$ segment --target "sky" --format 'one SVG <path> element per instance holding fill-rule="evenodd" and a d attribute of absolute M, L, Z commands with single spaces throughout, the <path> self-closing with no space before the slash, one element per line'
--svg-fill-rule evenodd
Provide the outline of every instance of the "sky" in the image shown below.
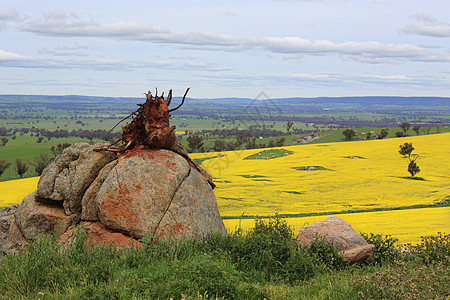
<path fill-rule="evenodd" d="M 188 96 L 196 98 L 244 97 L 254 98 L 262 92 L 270 98 L 288 97 L 393 96 L 450 96 L 450 0 L 302 0 L 192 1 L 110 0 L 106 1 L 66 0 L 0 0 L 0 94 L 84 95 L 122 97 L 140 97 L 149 90 L 167 91 L 172 88 L 175 96 L 182 96 L 187 87 L 191 88 Z"/>

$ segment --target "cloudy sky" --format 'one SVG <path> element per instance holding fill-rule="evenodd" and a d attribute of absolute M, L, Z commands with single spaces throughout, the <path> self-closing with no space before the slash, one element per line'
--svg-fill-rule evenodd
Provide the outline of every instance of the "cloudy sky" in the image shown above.
<path fill-rule="evenodd" d="M 182 95 L 187 86 L 192 88 L 189 96 L 199 98 L 232 97 L 255 97 L 262 91 L 270 97 L 294 97 L 378 95 L 419 96 L 450 96 L 450 0 L 322 0 L 186 1 L 110 0 L 106 1 L 14 0 L 0 5 L 0 94 L 41 94 L 64 95 L 71 94 L 140 97 L 145 90 L 157 88 L 161 91 L 173 88 L 175 96 Z"/>

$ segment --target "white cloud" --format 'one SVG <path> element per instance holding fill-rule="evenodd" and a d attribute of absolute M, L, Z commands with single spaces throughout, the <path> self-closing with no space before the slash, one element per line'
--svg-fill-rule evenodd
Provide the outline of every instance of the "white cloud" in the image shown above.
<path fill-rule="evenodd" d="M 27 60 L 27 58 L 21 55 L 14 53 L 10 52 L 0 49 L 0 65 L 3 60 L 3 62 L 14 61 L 20 61 Z"/>
<path fill-rule="evenodd" d="M 173 68 L 173 63 L 168 61 L 128 61 L 109 59 L 52 59 L 45 57 L 28 57 L 0 49 L 0 66 L 20 68 L 36 68 L 59 69 L 74 69 L 105 70 L 110 70 L 123 71 L 141 68 Z"/>
<path fill-rule="evenodd" d="M 449 62 L 450 58 L 447 53 L 436 50 L 432 50 L 409 44 L 386 44 L 374 41 L 349 41 L 338 43 L 328 40 L 311 40 L 295 36 L 281 37 L 246 37 L 200 32 L 173 32 L 165 28 L 145 26 L 132 22 L 123 21 L 110 24 L 101 24 L 94 20 L 86 20 L 75 14 L 62 12 L 47 13 L 40 17 L 32 19 L 20 26 L 21 30 L 34 33 L 39 35 L 69 37 L 99 37 L 138 41 L 162 44 L 173 44 L 186 49 L 228 51 L 243 51 L 257 49 L 276 53 L 302 55 L 340 55 L 359 62 L 368 63 L 389 63 L 401 61 Z M 449 33 L 442 27 L 439 32 L 442 36 Z M 419 32 L 418 29 L 410 29 L 411 32 Z"/>
<path fill-rule="evenodd" d="M 416 14 L 410 17 L 420 23 L 420 24 L 406 26 L 402 31 L 407 34 L 413 35 L 417 35 L 433 37 L 442 38 L 450 37 L 450 23 L 440 21 L 431 15 L 427 14 Z"/>
<path fill-rule="evenodd" d="M 0 30 L 1 30 L 5 29 L 10 22 L 14 22 L 22 20 L 23 18 L 19 13 L 19 12 L 14 9 L 11 9 L 7 10 L 0 10 Z"/>

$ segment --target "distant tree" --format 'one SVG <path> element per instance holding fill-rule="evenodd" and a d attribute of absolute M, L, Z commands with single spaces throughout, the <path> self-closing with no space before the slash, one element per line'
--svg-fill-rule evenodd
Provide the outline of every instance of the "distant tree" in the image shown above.
<path fill-rule="evenodd" d="M 227 144 L 226 142 L 225 149 L 227 151 L 232 151 L 236 150 L 236 144 L 232 142 L 228 142 Z"/>
<path fill-rule="evenodd" d="M 15 160 L 16 170 L 19 176 L 22 178 L 24 174 L 25 174 L 28 169 L 28 167 L 27 163 L 21 162 L 23 161 L 19 158 Z"/>
<path fill-rule="evenodd" d="M 399 154 L 400 154 L 405 157 L 409 157 L 414 149 L 415 149 L 412 144 L 413 143 L 407 143 L 407 142 L 402 145 L 399 146 Z"/>
<path fill-rule="evenodd" d="M 366 140 L 370 140 L 372 138 L 372 134 L 369 130 L 369 132 L 367 132 L 366 136 Z"/>
<path fill-rule="evenodd" d="M 272 140 L 269 140 L 268 147 L 275 147 L 276 145 L 274 141 L 275 140 L 270 139 Z"/>
<path fill-rule="evenodd" d="M 31 163 L 35 168 L 36 173 L 40 176 L 45 168 L 50 164 L 52 160 L 47 154 L 43 153 L 41 153 L 39 157 L 35 158 L 35 161 Z"/>
<path fill-rule="evenodd" d="M 440 132 L 440 126 L 441 126 L 439 123 L 437 126 L 436 124 L 436 129 L 437 129 L 436 133 L 439 134 Z"/>
<path fill-rule="evenodd" d="M 226 146 L 224 141 L 222 140 L 219 139 L 215 140 L 213 147 L 213 150 L 217 152 L 222 151 L 226 150 L 225 149 L 225 145 Z"/>
<path fill-rule="evenodd" d="M 398 152 L 403 156 L 408 158 L 409 162 L 408 167 L 408 171 L 411 175 L 411 177 L 413 177 L 418 173 L 420 172 L 420 167 L 415 163 L 419 156 L 418 154 L 412 154 L 412 152 L 415 148 L 413 147 L 412 143 L 403 143 L 405 144 L 399 146 L 399 148 L 400 148 Z"/>
<path fill-rule="evenodd" d="M 407 132 L 409 129 L 411 124 L 408 122 L 402 122 L 399 126 L 402 130 L 404 134 L 404 136 L 407 136 Z"/>
<path fill-rule="evenodd" d="M 188 142 L 188 151 L 192 153 L 193 152 L 200 152 L 202 147 L 203 147 L 203 140 L 202 136 L 198 135 L 191 135 L 186 139 Z"/>
<path fill-rule="evenodd" d="M 403 131 L 399 131 L 395 133 L 396 137 L 405 137 L 406 136 L 404 132 Z"/>
<path fill-rule="evenodd" d="M 3 137 L 0 139 L 2 143 L 2 146 L 5 146 L 9 140 L 8 139 L 8 138 Z"/>
<path fill-rule="evenodd" d="M 385 129 L 381 129 L 380 135 L 378 137 L 379 139 L 383 139 L 387 137 L 389 133 L 389 128 L 383 128 Z"/>
<path fill-rule="evenodd" d="M 256 141 L 256 137 L 253 137 L 251 140 L 250 138 L 246 145 L 246 148 L 249 149 L 255 149 L 257 148 Z"/>
<path fill-rule="evenodd" d="M 3 174 L 6 169 L 10 167 L 11 163 L 7 162 L 7 161 L 2 159 L 1 161 L 0 159 L 0 177 Z"/>
<path fill-rule="evenodd" d="M 39 136 L 37 140 L 37 143 L 41 143 L 43 141 L 44 137 L 40 136 Z"/>
<path fill-rule="evenodd" d="M 235 144 L 236 148 L 240 148 L 242 144 L 243 145 L 248 139 L 248 137 L 244 135 L 245 134 L 239 132 L 236 136 L 236 139 Z"/>
<path fill-rule="evenodd" d="M 294 122 L 292 121 L 288 121 L 285 126 L 287 131 L 290 136 L 291 134 L 291 132 L 290 131 L 294 124 Z"/>
<path fill-rule="evenodd" d="M 419 134 L 419 133 L 421 126 L 419 125 L 414 125 L 413 130 L 414 132 L 415 130 L 417 137 Z"/>
<path fill-rule="evenodd" d="M 429 135 L 431 130 L 431 127 L 427 127 L 426 130 L 426 135 Z"/>
<path fill-rule="evenodd" d="M 285 139 L 286 138 L 282 137 L 281 138 L 277 140 L 276 145 L 277 147 L 281 147 L 284 146 L 285 140 Z"/>
<path fill-rule="evenodd" d="M 345 137 L 346 140 L 351 140 L 356 134 L 356 132 L 352 129 L 344 129 L 346 130 L 342 130 L 344 131 L 342 132 Z"/>
<path fill-rule="evenodd" d="M 410 161 L 408 167 L 408 171 L 411 175 L 411 177 L 413 177 L 418 173 L 420 172 L 420 168 L 419 167 L 416 163 L 415 161 L 418 157 L 418 154 L 417 156 L 416 156 Z"/>
<path fill-rule="evenodd" d="M 62 153 L 64 149 L 69 147 L 72 144 L 68 143 L 62 143 L 64 144 L 59 144 L 55 147 L 56 146 L 52 146 L 51 149 L 52 152 L 55 157 Z"/>

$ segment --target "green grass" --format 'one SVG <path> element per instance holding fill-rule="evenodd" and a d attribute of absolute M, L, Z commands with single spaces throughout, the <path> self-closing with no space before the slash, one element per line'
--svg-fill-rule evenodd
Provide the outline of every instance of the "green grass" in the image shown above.
<path fill-rule="evenodd" d="M 283 149 L 268 149 L 249 156 L 243 159 L 270 159 L 282 157 L 293 154 L 293 153 L 294 152 Z"/>
<path fill-rule="evenodd" d="M 180 299 L 184 296 L 188 299 L 359 299 L 363 296 L 370 299 L 391 299 L 399 296 L 403 299 L 447 299 L 450 295 L 450 235 L 441 234 L 426 238 L 418 246 L 410 247 L 408 254 L 402 254 L 395 246 L 395 239 L 389 236 L 373 235 L 362 235 L 375 246 L 375 257 L 365 265 L 347 266 L 336 249 L 320 238 L 316 239 L 310 248 L 302 249 L 295 244 L 291 228 L 283 221 L 276 217 L 269 220 L 257 220 L 254 227 L 244 235 L 241 231 L 227 236 L 213 234 L 202 242 L 187 240 L 176 242 L 167 241 L 153 243 L 148 239 L 143 239 L 143 247 L 135 250 L 115 248 L 111 246 L 93 246 L 86 242 L 86 233 L 80 228 L 73 243 L 61 247 L 53 236 L 48 236 L 35 243 L 30 244 L 20 254 L 0 257 L 0 299 Z"/>

